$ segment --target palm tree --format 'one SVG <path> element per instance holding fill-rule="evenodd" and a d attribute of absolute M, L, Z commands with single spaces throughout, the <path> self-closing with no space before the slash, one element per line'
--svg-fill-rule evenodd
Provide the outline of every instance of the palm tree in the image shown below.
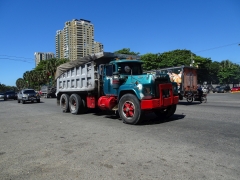
<path fill-rule="evenodd" d="M 24 79 L 26 83 L 26 87 L 29 87 L 30 85 L 30 73 L 31 72 L 27 71 L 23 74 L 23 79 Z"/>
<path fill-rule="evenodd" d="M 18 80 L 17 78 L 16 85 L 18 89 L 23 89 L 25 85 L 25 82 L 23 78 L 19 78 Z"/>

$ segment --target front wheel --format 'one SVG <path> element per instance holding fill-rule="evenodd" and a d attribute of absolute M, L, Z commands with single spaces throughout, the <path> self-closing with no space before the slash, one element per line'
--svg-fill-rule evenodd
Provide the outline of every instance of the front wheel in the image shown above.
<path fill-rule="evenodd" d="M 135 95 L 131 94 L 126 94 L 122 96 L 119 102 L 119 106 L 118 109 L 119 115 L 123 121 L 124 123 L 131 124 L 135 124 L 133 125 L 140 123 L 141 117 L 141 110 L 140 103 L 138 99 Z"/>

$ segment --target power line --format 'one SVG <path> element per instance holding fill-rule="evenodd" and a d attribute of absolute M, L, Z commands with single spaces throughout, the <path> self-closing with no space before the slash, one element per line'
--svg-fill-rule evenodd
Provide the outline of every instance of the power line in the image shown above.
<path fill-rule="evenodd" d="M 35 63 L 33 62 L 32 62 L 24 60 L 17 59 L 5 58 L 0 58 L 1 61 L 1 59 L 4 60 L 5 59 L 15 61 L 19 61 L 29 63 Z"/>
<path fill-rule="evenodd" d="M 28 59 L 35 60 L 32 58 L 20 57 L 14 56 L 4 55 L 0 55 L 1 56 L 12 57 L 24 59 Z"/>
<path fill-rule="evenodd" d="M 235 45 L 237 44 L 240 45 L 238 41 L 237 43 L 234 43 L 226 45 L 216 47 L 203 50 L 195 52 L 193 53 L 197 53 L 211 50 L 225 47 Z"/>

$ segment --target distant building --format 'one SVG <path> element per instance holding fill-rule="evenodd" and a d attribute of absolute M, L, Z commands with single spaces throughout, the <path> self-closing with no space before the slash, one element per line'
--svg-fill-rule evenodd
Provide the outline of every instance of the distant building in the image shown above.
<path fill-rule="evenodd" d="M 41 52 L 36 52 L 34 53 L 35 59 L 35 68 L 40 62 L 41 61 L 46 60 L 54 58 L 54 53 L 49 52 L 45 53 Z"/>
<path fill-rule="evenodd" d="M 55 44 L 56 48 L 56 58 L 59 59 L 64 59 L 64 53 L 63 49 L 64 45 L 63 36 L 63 30 L 58 30 L 56 36 L 56 46 Z"/>
<path fill-rule="evenodd" d="M 56 33 L 56 57 L 62 59 L 62 58 L 69 59 L 70 61 L 78 59 L 87 55 L 103 51 L 103 45 L 100 43 L 94 41 L 94 26 L 90 21 L 82 19 L 78 20 L 76 19 L 71 20 L 73 21 L 67 21 L 64 26 L 63 30 L 58 30 Z"/>
<path fill-rule="evenodd" d="M 96 42 L 95 40 L 94 45 L 94 53 L 103 52 L 103 44 L 99 42 Z"/>

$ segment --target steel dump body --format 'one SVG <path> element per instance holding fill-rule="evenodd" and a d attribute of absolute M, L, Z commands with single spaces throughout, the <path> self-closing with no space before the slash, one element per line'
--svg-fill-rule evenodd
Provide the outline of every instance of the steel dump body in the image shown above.
<path fill-rule="evenodd" d="M 170 79 L 172 82 L 176 82 L 178 86 L 178 90 L 179 96 L 185 97 L 186 93 L 191 92 L 196 93 L 197 91 L 197 71 L 194 67 L 184 66 L 179 66 L 177 67 L 173 67 L 158 69 L 157 71 L 160 73 L 165 73 L 169 75 Z"/>
<path fill-rule="evenodd" d="M 95 80 L 96 81 L 98 76 L 98 72 L 95 68 L 94 70 L 94 61 L 91 61 L 77 67 L 74 67 L 68 70 L 62 74 L 57 78 L 57 93 L 60 92 L 82 91 L 93 91 L 97 88 Z"/>

